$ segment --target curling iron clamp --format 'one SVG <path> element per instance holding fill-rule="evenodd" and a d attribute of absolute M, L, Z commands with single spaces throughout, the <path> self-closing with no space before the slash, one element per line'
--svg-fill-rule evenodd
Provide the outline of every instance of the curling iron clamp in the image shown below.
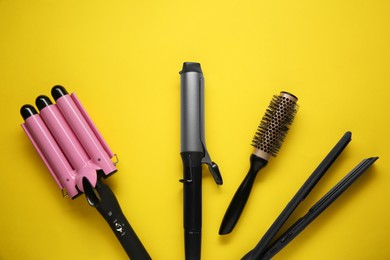
<path fill-rule="evenodd" d="M 97 209 L 107 222 L 131 259 L 151 259 L 146 250 L 121 211 L 119 204 L 109 187 L 102 182 L 102 178 L 106 178 L 117 171 L 116 164 L 112 162 L 112 158 L 116 157 L 104 140 L 74 92 L 70 96 L 63 86 L 54 86 L 50 92 L 56 103 L 52 103 L 49 97 L 42 95 L 36 98 L 36 105 L 40 113 L 31 105 L 23 105 L 20 111 L 24 121 L 22 127 L 65 196 L 69 196 L 72 200 L 84 192 L 89 204 Z"/>

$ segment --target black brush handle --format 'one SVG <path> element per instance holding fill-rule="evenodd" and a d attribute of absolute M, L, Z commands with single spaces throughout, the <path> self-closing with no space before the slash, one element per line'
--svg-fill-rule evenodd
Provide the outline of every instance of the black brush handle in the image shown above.
<path fill-rule="evenodd" d="M 151 258 L 143 245 L 124 215 L 116 198 L 109 186 L 103 184 L 99 184 L 96 188 L 99 194 L 101 200 L 96 206 L 97 209 L 107 222 L 121 244 L 123 248 L 126 252 L 130 259 L 135 260 L 147 260 L 151 259 Z"/>
<path fill-rule="evenodd" d="M 250 167 L 249 171 L 239 187 L 236 192 L 225 214 L 220 227 L 219 234 L 223 235 L 227 234 L 231 232 L 235 226 L 246 204 L 248 199 L 255 180 L 256 176 L 260 169 L 264 167 L 268 162 L 268 161 L 257 156 L 252 154 L 250 158 Z"/>

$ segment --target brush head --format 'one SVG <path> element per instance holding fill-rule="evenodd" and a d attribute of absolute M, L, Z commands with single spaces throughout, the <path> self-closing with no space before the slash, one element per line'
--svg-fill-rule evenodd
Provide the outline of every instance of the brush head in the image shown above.
<path fill-rule="evenodd" d="M 277 154 L 293 121 L 298 109 L 297 101 L 297 97 L 287 92 L 281 92 L 278 96 L 274 95 L 260 123 L 251 144 L 255 147 L 254 154 L 266 160 L 272 155 L 274 158 Z"/>

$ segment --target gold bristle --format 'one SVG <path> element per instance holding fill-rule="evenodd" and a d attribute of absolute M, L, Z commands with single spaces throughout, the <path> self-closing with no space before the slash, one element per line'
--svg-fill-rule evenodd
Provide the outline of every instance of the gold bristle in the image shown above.
<path fill-rule="evenodd" d="M 274 95 L 260 123 L 253 139 L 252 144 L 255 148 L 260 150 L 269 155 L 276 156 L 285 138 L 290 126 L 293 121 L 298 109 L 297 98 L 293 95 L 287 92 L 281 92 L 278 96 Z"/>

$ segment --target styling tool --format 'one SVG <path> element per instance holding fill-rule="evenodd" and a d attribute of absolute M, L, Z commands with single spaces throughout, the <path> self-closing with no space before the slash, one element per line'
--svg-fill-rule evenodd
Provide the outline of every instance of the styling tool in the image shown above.
<path fill-rule="evenodd" d="M 271 241 L 296 208 L 307 196 L 351 140 L 351 132 L 346 132 L 339 141 L 319 165 L 309 177 L 303 185 L 287 205 L 265 234 L 261 239 L 254 249 L 247 253 L 242 259 L 246 260 L 269 259 L 277 253 L 293 239 L 332 203 L 357 179 L 379 158 L 377 157 L 372 157 L 364 160 L 359 164 L 337 184 L 313 206 L 309 209 L 308 213 L 297 221 L 284 233 L 275 240 L 271 245 Z"/>
<path fill-rule="evenodd" d="M 218 185 L 222 185 L 222 178 L 216 163 L 212 162 L 206 147 L 205 138 L 204 113 L 204 79 L 200 64 L 193 62 L 184 62 L 182 70 L 180 71 L 181 81 L 180 92 L 181 90 L 181 156 L 183 164 L 183 179 L 179 181 L 183 183 L 184 228 L 185 248 L 185 259 L 190 260 L 201 259 L 201 237 L 202 215 L 202 164 L 206 164 L 215 181 Z"/>
<path fill-rule="evenodd" d="M 274 244 L 269 247 L 264 255 L 261 259 L 270 259 L 286 246 L 290 242 L 298 235 L 318 216 L 328 207 L 355 181 L 364 173 L 366 169 L 370 167 L 379 157 L 372 157 L 363 160 L 359 165 L 346 176 L 334 187 L 323 197 L 300 219 L 293 226 L 280 236 L 280 238 L 276 240 Z"/>
<path fill-rule="evenodd" d="M 69 197 L 73 199 L 84 193 L 89 204 L 97 209 L 99 213 L 103 216 L 119 240 L 130 259 L 151 259 L 149 255 L 122 212 L 118 202 L 110 189 L 102 180 L 110 176 L 117 171 L 116 164 L 111 160 L 116 157 L 106 143 L 77 97 L 73 92 L 70 96 L 63 86 L 54 86 L 50 92 L 57 104 L 53 104 L 49 97 L 42 95 L 37 97 L 36 104 L 39 114 L 33 105 L 23 105 L 20 112 L 24 120 L 22 127 L 60 188 L 64 197 Z"/>
<path fill-rule="evenodd" d="M 274 95 L 265 114 L 262 119 L 252 142 L 252 146 L 255 148 L 250 157 L 250 167 L 249 171 L 234 195 L 223 218 L 219 231 L 220 236 L 230 233 L 235 226 L 247 202 L 257 174 L 262 168 L 266 166 L 271 155 L 275 158 L 281 146 L 297 112 L 298 107 L 297 102 L 297 97 L 290 93 L 281 91 L 279 95 Z"/>

